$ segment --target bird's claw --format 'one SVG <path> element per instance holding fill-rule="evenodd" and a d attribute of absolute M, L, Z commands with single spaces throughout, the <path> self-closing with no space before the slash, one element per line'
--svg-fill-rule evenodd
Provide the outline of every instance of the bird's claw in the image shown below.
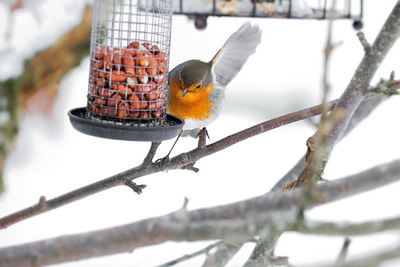
<path fill-rule="evenodd" d="M 169 162 L 170 162 L 170 158 L 168 154 L 167 156 L 166 156 L 162 158 L 157 159 L 155 162 L 158 166 L 161 171 L 164 171 L 164 167 L 163 166 Z"/>

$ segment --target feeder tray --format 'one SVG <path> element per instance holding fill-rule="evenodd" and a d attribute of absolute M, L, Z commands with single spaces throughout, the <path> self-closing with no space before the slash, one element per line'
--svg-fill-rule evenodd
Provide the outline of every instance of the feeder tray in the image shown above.
<path fill-rule="evenodd" d="M 88 116 L 85 107 L 71 109 L 68 113 L 72 126 L 78 131 L 85 134 L 93 136 L 111 139 L 137 141 L 161 141 L 173 138 L 179 134 L 184 123 L 183 120 L 170 114 L 167 114 L 163 126 L 155 126 L 149 127 L 145 124 L 136 126 L 119 124 L 110 123 L 97 119 L 92 118 Z"/>
<path fill-rule="evenodd" d="M 95 0 L 93 4 L 93 12 L 90 54 L 90 65 L 86 108 L 79 108 L 69 111 L 70 120 L 74 128 L 83 133 L 95 136 L 113 139 L 141 141 L 158 141 L 170 139 L 179 134 L 184 124 L 183 120 L 167 113 L 168 86 L 167 81 L 169 66 L 169 58 L 172 17 L 172 0 L 148 0 L 144 1 L 120 0 Z"/>

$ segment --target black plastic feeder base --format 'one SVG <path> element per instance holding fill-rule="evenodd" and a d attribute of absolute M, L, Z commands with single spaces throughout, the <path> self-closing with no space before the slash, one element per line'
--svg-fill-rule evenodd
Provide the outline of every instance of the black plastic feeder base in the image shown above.
<path fill-rule="evenodd" d="M 168 114 L 166 116 L 165 122 L 163 126 L 149 126 L 143 125 L 137 126 L 112 123 L 99 120 L 88 117 L 86 113 L 86 107 L 72 109 L 68 113 L 72 125 L 76 130 L 82 133 L 93 136 L 111 139 L 137 141 L 145 141 L 156 142 L 171 139 L 177 136 L 183 128 L 184 122 L 181 118 Z"/>

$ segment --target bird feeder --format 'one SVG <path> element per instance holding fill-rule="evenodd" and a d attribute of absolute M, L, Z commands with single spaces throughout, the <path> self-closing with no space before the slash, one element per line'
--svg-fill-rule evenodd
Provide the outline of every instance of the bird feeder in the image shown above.
<path fill-rule="evenodd" d="M 182 129 L 183 121 L 179 118 L 166 113 L 167 99 L 167 77 L 168 73 L 172 15 L 172 0 L 95 0 L 93 6 L 92 30 L 91 34 L 90 63 L 87 100 L 87 107 L 74 109 L 69 112 L 71 123 L 78 131 L 95 136 L 114 139 L 142 141 L 160 141 L 175 137 Z"/>
<path fill-rule="evenodd" d="M 227 17 L 246 17 L 269 18 L 284 18 L 307 19 L 352 19 L 354 28 L 358 30 L 362 28 L 363 6 L 363 0 L 174 0 L 174 14 L 178 14 L 185 15 L 194 20 L 195 27 L 198 29 L 204 29 L 207 25 L 207 19 L 210 16 Z M 334 9 L 331 8 L 334 2 L 336 3 Z"/>

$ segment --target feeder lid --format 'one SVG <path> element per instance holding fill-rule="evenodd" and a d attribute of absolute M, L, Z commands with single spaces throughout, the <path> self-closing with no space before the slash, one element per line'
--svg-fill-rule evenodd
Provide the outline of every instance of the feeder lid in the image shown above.
<path fill-rule="evenodd" d="M 138 141 L 150 141 L 154 142 L 172 139 L 180 133 L 185 122 L 180 118 L 167 113 L 165 120 L 165 125 L 161 126 L 138 126 L 117 124 L 109 123 L 87 117 L 86 112 L 86 107 L 72 109 L 68 113 L 71 124 L 76 130 L 82 133 L 93 136 L 111 139 Z"/>

